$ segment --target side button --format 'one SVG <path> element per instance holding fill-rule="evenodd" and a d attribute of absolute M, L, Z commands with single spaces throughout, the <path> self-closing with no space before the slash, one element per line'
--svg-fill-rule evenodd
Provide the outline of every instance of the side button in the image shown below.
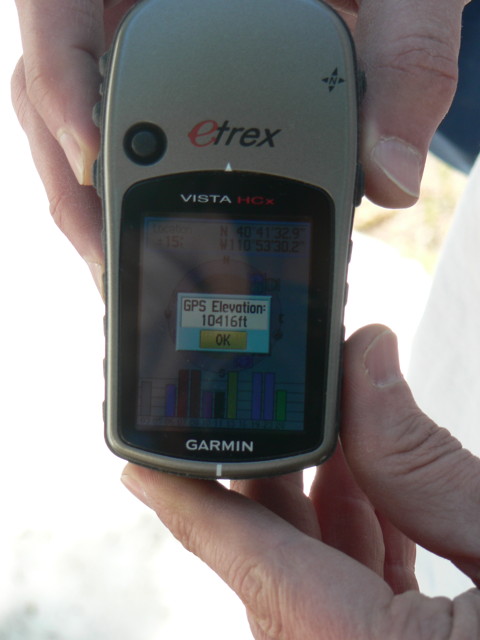
<path fill-rule="evenodd" d="M 351 260 L 352 256 L 353 248 L 353 240 L 351 239 L 350 238 L 348 250 L 347 263 L 349 264 Z"/>
<path fill-rule="evenodd" d="M 94 106 L 92 112 L 92 118 L 95 125 L 99 128 L 101 127 L 102 117 L 102 102 L 97 102 Z"/>
<path fill-rule="evenodd" d="M 110 50 L 108 50 L 99 58 L 98 62 L 98 65 L 99 71 L 102 77 L 106 77 L 105 76 L 107 72 L 110 60 Z"/>
<path fill-rule="evenodd" d="M 365 176 L 364 171 L 362 166 L 359 162 L 357 165 L 356 177 L 355 180 L 354 203 L 357 208 L 361 203 L 362 199 L 365 194 Z"/>
<path fill-rule="evenodd" d="M 93 185 L 99 197 L 102 198 L 103 196 L 103 184 L 100 165 L 99 157 L 94 162 L 92 169 L 92 179 Z"/>
<path fill-rule="evenodd" d="M 367 84 L 366 75 L 363 70 L 357 70 L 357 88 L 358 102 L 360 106 L 366 93 L 367 89 Z"/>
<path fill-rule="evenodd" d="M 349 285 L 348 281 L 345 285 L 344 294 L 344 307 L 346 307 L 348 301 L 349 289 Z"/>

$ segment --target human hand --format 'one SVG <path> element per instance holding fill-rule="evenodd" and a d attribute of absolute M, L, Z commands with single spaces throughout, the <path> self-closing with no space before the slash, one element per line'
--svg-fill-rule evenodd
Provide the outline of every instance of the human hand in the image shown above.
<path fill-rule="evenodd" d="M 98 91 L 100 82 L 98 58 L 106 49 L 120 20 L 136 0 L 16 0 L 23 46 L 23 55 L 18 64 L 12 79 L 12 99 L 18 118 L 28 137 L 36 167 L 45 186 L 53 218 L 88 264 L 100 290 L 103 270 L 103 252 L 101 240 L 102 219 L 100 201 L 94 189 L 80 186 L 91 184 L 92 166 L 98 152 L 99 133 L 92 119 L 92 108 L 99 98 Z"/>
<path fill-rule="evenodd" d="M 300 474 L 268 479 L 234 482 L 230 491 L 215 482 L 183 479 L 128 465 L 122 478 L 129 489 L 153 510 L 187 548 L 200 557 L 230 585 L 246 606 L 252 630 L 256 639 L 347 640 L 459 638 L 480 638 L 480 591 L 472 589 L 451 602 L 446 598 L 427 598 L 416 591 L 414 541 L 451 560 L 476 583 L 480 585 L 480 461 L 467 452 L 448 432 L 435 426 L 416 406 L 399 369 L 395 337 L 381 326 L 364 328 L 347 341 L 343 403 L 342 445 L 330 461 L 319 468 L 309 499 L 302 492 Z"/>
<path fill-rule="evenodd" d="M 113 33 L 120 20 L 136 0 L 16 0 L 22 35 L 24 54 L 15 72 L 12 83 L 13 102 L 20 121 L 29 138 L 36 165 L 45 185 L 55 220 L 89 264 L 98 282 L 102 269 L 103 257 L 100 238 L 101 212 L 98 199 L 93 189 L 79 189 L 78 184 L 90 184 L 92 164 L 98 152 L 98 133 L 91 119 L 92 108 L 98 99 L 99 78 L 96 61 L 109 45 Z M 363 107 L 361 155 L 366 174 L 366 191 L 371 200 L 385 206 L 409 206 L 418 196 L 421 175 L 430 139 L 450 104 L 456 84 L 461 12 L 467 0 L 330 0 L 332 5 L 349 13 L 349 23 L 353 26 L 361 65 L 366 71 L 368 88 Z"/>
<path fill-rule="evenodd" d="M 367 90 L 363 105 L 362 122 L 361 158 L 366 177 L 366 193 L 371 200 L 382 206 L 391 207 L 411 206 L 418 197 L 426 156 L 432 137 L 449 108 L 456 89 L 458 72 L 457 65 L 461 26 L 461 13 L 469 0 L 427 0 L 420 2 L 416 0 L 326 0 L 343 14 L 353 30 L 360 66 L 366 72 Z"/>

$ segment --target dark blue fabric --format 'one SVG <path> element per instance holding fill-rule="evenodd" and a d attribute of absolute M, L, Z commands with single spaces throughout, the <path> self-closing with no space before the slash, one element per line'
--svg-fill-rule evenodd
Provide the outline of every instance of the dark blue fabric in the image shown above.
<path fill-rule="evenodd" d="M 480 0 L 473 0 L 465 7 L 463 19 L 462 41 L 459 60 L 459 80 L 458 89 L 451 109 L 438 129 L 439 139 L 435 140 L 432 149 L 435 153 L 458 168 L 465 171 L 469 169 L 480 152 Z"/>

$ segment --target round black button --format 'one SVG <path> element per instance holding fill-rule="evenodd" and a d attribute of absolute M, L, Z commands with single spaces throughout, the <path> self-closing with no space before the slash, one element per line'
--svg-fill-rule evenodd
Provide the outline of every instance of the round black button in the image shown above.
<path fill-rule="evenodd" d="M 149 123 L 139 123 L 130 128 L 127 132 L 124 139 L 124 148 L 127 155 L 132 161 L 138 164 L 147 165 L 156 163 L 162 158 L 165 153 L 167 145 L 167 140 L 163 131 L 156 125 Z"/>

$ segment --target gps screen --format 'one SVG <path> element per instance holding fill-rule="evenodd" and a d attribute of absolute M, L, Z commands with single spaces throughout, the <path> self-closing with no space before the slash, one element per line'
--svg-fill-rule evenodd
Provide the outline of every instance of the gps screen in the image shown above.
<path fill-rule="evenodd" d="M 212 214 L 199 218 L 187 213 L 180 215 L 147 215 L 143 217 L 139 251 L 138 376 L 136 423 L 139 430 L 187 428 L 231 428 L 302 431 L 304 424 L 312 228 L 308 218 L 277 219 L 235 218 Z"/>

